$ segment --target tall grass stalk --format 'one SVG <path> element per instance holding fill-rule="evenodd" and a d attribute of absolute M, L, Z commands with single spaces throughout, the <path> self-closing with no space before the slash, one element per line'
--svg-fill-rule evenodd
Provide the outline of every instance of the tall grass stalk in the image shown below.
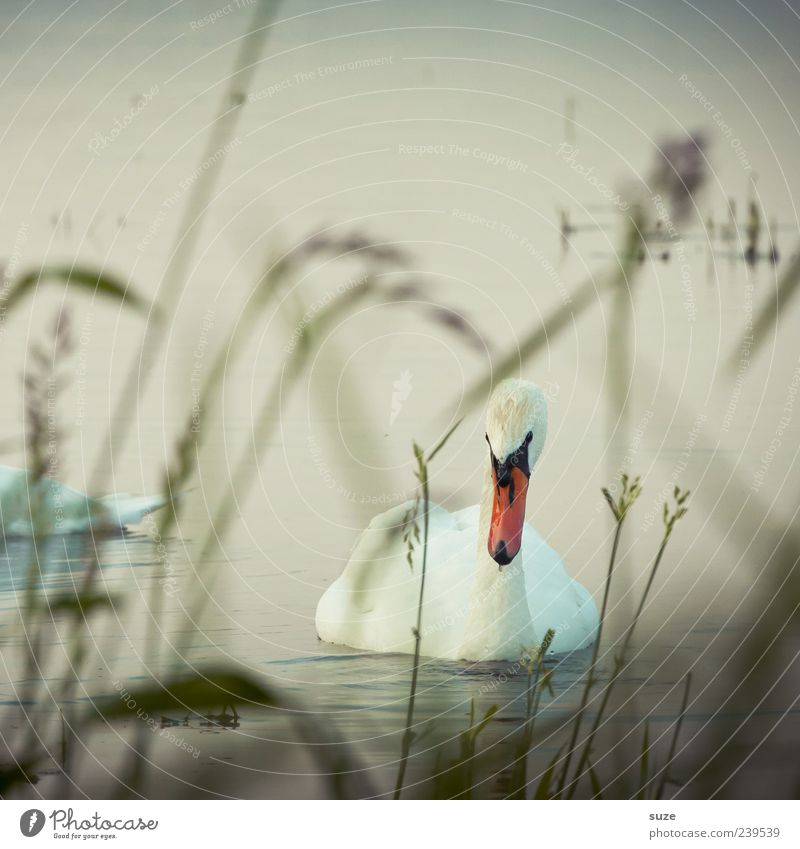
<path fill-rule="evenodd" d="M 38 695 L 46 677 L 45 666 L 49 647 L 44 639 L 45 609 L 39 587 L 42 573 L 41 562 L 49 534 L 53 531 L 52 520 L 47 503 L 50 486 L 57 485 L 59 429 L 55 404 L 64 387 L 58 368 L 73 348 L 67 312 L 62 308 L 52 326 L 52 344 L 49 349 L 38 343 L 30 345 L 23 381 L 23 393 L 25 424 L 25 453 L 28 472 L 25 491 L 27 506 L 23 518 L 29 519 L 31 528 L 30 555 L 26 573 L 23 601 L 19 609 L 20 643 L 23 653 L 23 682 L 17 700 L 25 712 L 26 726 L 20 749 L 23 763 L 35 760 L 35 749 L 39 740 L 35 717 Z M 60 712 L 64 700 L 58 700 L 57 705 Z M 33 705 L 29 714 L 24 708 L 28 704 Z"/>
<path fill-rule="evenodd" d="M 164 512 L 158 530 L 162 540 L 170 532 L 176 518 L 174 499 L 195 471 L 208 428 L 209 415 L 220 404 L 219 391 L 227 370 L 240 358 L 245 345 L 259 327 L 265 311 L 301 272 L 302 266 L 321 254 L 333 254 L 333 261 L 356 255 L 370 265 L 402 259 L 402 253 L 390 246 L 374 244 L 355 231 L 332 237 L 323 231 L 314 234 L 288 251 L 266 263 L 241 313 L 215 357 L 179 440 L 174 463 L 165 473 L 163 490 L 169 497 L 168 509 Z M 336 297 L 308 323 L 303 323 L 305 312 L 299 296 L 293 296 L 297 312 L 297 326 L 303 329 L 287 358 L 272 390 L 267 392 L 253 431 L 252 446 L 258 453 L 271 434 L 282 391 L 288 391 L 302 372 L 311 353 L 311 341 L 321 337 L 321 331 L 362 299 L 375 293 L 374 272 L 367 268 L 362 283 Z M 215 573 L 206 574 L 211 550 L 225 532 L 232 517 L 230 508 L 235 506 L 235 494 L 240 487 L 246 488 L 252 478 L 251 452 L 245 448 L 234 476 L 234 483 L 218 506 L 219 527 L 213 522 L 198 558 L 201 580 L 196 599 L 186 607 L 189 621 L 182 633 L 190 635 L 208 595 L 209 583 L 215 581 Z M 150 610 L 151 644 L 158 646 L 155 631 L 159 628 L 161 596 L 154 583 Z M 177 648 L 178 660 L 182 660 L 182 645 Z"/>
<path fill-rule="evenodd" d="M 434 768 L 434 799 L 468 799 L 473 797 L 473 791 L 476 786 L 475 773 L 477 758 L 477 742 L 480 735 L 489 725 L 498 710 L 497 704 L 488 707 L 481 719 L 476 722 L 475 713 L 475 701 L 473 697 L 470 701 L 469 721 L 467 728 L 458 735 L 459 746 L 457 758 L 445 768 L 440 770 L 437 762 Z"/>
<path fill-rule="evenodd" d="M 391 292 L 378 289 L 376 279 L 378 266 L 403 260 L 404 253 L 390 245 L 374 243 L 356 231 L 336 236 L 323 232 L 316 234 L 272 264 L 263 275 L 243 330 L 233 332 L 225 349 L 220 352 L 208 382 L 217 386 L 234 356 L 241 350 L 242 342 L 257 325 L 253 318 L 286 287 L 288 279 L 299 272 L 299 265 L 322 253 L 329 253 L 336 259 L 355 257 L 367 264 L 360 283 L 339 293 L 309 318 L 298 295 L 293 298 L 297 321 L 293 343 L 272 386 L 267 392 L 252 425 L 250 444 L 244 447 L 234 467 L 234 471 L 215 507 L 208 531 L 198 548 L 197 560 L 199 567 L 193 596 L 185 607 L 186 625 L 180 629 L 187 637 L 179 643 L 178 653 L 181 657 L 187 641 L 202 616 L 219 572 L 209 568 L 238 509 L 238 498 L 247 492 L 254 479 L 257 466 L 254 459 L 263 449 L 278 423 L 282 396 L 290 391 L 301 376 L 315 350 L 315 344 L 324 337 L 326 331 L 362 301 L 373 296 L 384 298 Z"/>
<path fill-rule="evenodd" d="M 413 721 L 421 650 L 422 616 L 427 565 L 427 560 L 429 525 L 429 483 L 427 466 L 422 449 L 414 441 L 413 450 L 417 463 L 416 476 L 420 485 L 423 522 L 421 572 L 416 624 L 413 629 L 414 643 L 414 653 L 409 697 L 407 707 L 405 729 L 401 744 L 401 755 L 393 798 L 400 799 L 402 792 L 411 746 L 414 738 Z"/>
<path fill-rule="evenodd" d="M 105 478 L 109 459 L 118 456 L 128 434 L 131 423 L 139 419 L 130 412 L 131 405 L 136 408 L 158 358 L 167 328 L 170 328 L 175 309 L 188 281 L 192 261 L 225 159 L 218 155 L 233 140 L 235 131 L 272 22 L 279 6 L 279 0 L 257 0 L 250 24 L 242 40 L 216 116 L 211 124 L 201 161 L 204 166 L 191 186 L 178 228 L 175 243 L 165 268 L 156 304 L 158 321 L 149 321 L 146 325 L 138 355 L 131 364 L 123 383 L 124 388 L 120 395 L 91 479 L 93 490 L 99 490 Z"/>
<path fill-rule="evenodd" d="M 89 492 L 99 491 L 106 477 L 109 459 L 119 455 L 132 423 L 139 419 L 130 410 L 131 405 L 136 408 L 160 352 L 166 328 L 170 327 L 174 311 L 187 282 L 192 259 L 200 236 L 201 227 L 211 203 L 222 164 L 215 153 L 224 149 L 231 140 L 258 62 L 269 27 L 279 4 L 273 0 L 258 0 L 249 29 L 243 39 L 223 100 L 209 134 L 202 162 L 209 162 L 211 166 L 203 168 L 191 187 L 179 226 L 175 244 L 164 272 L 160 294 L 153 306 L 150 318 L 145 327 L 138 354 L 129 368 L 103 444 L 90 477 Z M 73 685 L 78 681 L 85 656 L 80 647 L 85 617 L 74 616 L 67 639 L 70 674 L 62 679 L 59 701 L 68 701 Z M 86 542 L 87 564 L 82 580 L 80 594 L 89 594 L 98 568 L 94 535 L 89 534 Z M 108 294 L 119 296 L 115 288 L 107 286 Z M 128 300 L 130 306 L 139 307 L 141 302 Z M 105 278 L 102 271 L 97 280 L 102 282 Z M 128 289 L 124 287 L 121 296 L 125 296 Z"/>
<path fill-rule="evenodd" d="M 622 287 L 632 286 L 641 240 L 642 219 L 638 212 L 631 221 L 613 269 L 599 278 L 593 275 L 584 280 L 566 302 L 552 311 L 542 324 L 526 335 L 515 348 L 504 356 L 498 363 L 494 364 L 485 377 L 478 378 L 465 392 L 461 403 L 467 411 L 478 404 L 484 403 L 495 383 L 517 372 L 529 359 L 553 343 L 554 338 L 564 330 L 573 326 L 574 321 L 594 304 L 599 303 L 598 296 L 606 292 L 616 292 Z"/>
<path fill-rule="evenodd" d="M 623 525 L 629 509 L 634 504 L 641 492 L 640 480 L 637 476 L 632 482 L 626 474 L 621 474 L 621 492 L 619 500 L 615 501 L 608 488 L 602 491 L 615 519 L 615 530 L 605 583 L 597 633 L 594 643 L 592 655 L 577 714 L 572 724 L 572 731 L 559 783 L 559 792 L 563 792 L 572 757 L 576 750 L 579 732 L 587 709 L 589 698 L 597 676 L 597 666 L 603 631 L 607 613 L 609 598 Z"/>
<path fill-rule="evenodd" d="M 219 549 L 232 521 L 238 514 L 238 499 L 249 490 L 258 468 L 253 455 L 261 451 L 278 423 L 281 399 L 285 391 L 292 390 L 314 350 L 313 343 L 332 322 L 361 300 L 374 293 L 374 280 L 370 276 L 362 285 L 342 293 L 316 313 L 314 319 L 302 328 L 296 345 L 287 356 L 273 386 L 267 393 L 253 422 L 250 443 L 242 449 L 231 476 L 222 493 L 214 510 L 207 534 L 199 546 L 197 560 L 203 573 L 196 576 L 194 596 L 186 606 L 186 625 L 182 630 L 188 636 L 197 626 L 203 614 L 218 572 L 210 569 L 215 554 Z M 181 652 L 186 648 L 183 642 Z"/>
<path fill-rule="evenodd" d="M 555 635 L 554 629 L 548 629 L 540 646 L 529 651 L 520 661 L 526 670 L 527 681 L 526 692 L 525 717 L 520 735 L 520 739 L 515 750 L 515 758 L 511 765 L 511 773 L 510 790 L 506 798 L 519 799 L 526 798 L 527 784 L 527 766 L 528 756 L 533 745 L 535 721 L 539 711 L 542 691 L 548 688 L 552 696 L 551 672 L 545 669 L 545 657 Z"/>
<path fill-rule="evenodd" d="M 692 677 L 691 673 L 687 673 L 685 680 L 684 692 L 681 706 L 675 726 L 666 762 L 661 771 L 660 781 L 654 794 L 654 798 L 661 799 L 663 797 L 667 782 L 670 780 L 670 770 L 674 761 L 677 748 L 677 744 L 687 708 Z"/>
<path fill-rule="evenodd" d="M 690 492 L 683 492 L 676 486 L 673 493 L 675 504 L 673 511 L 669 511 L 668 503 L 664 503 L 663 518 L 664 530 L 661 542 L 649 572 L 647 582 L 634 615 L 626 631 L 619 651 L 614 661 L 614 668 L 604 687 L 601 702 L 587 738 L 583 745 L 582 752 L 573 777 L 566 789 L 567 798 L 572 798 L 584 774 L 589 760 L 596 735 L 602 723 L 605 712 L 615 686 L 621 674 L 628 668 L 627 655 L 636 627 L 640 619 L 667 546 L 675 525 L 686 513 L 687 509 L 684 505 Z M 614 509 L 615 503 L 609 498 L 609 505 Z"/>
<path fill-rule="evenodd" d="M 475 381 L 464 394 L 462 404 L 467 410 L 483 402 L 496 382 L 517 372 L 532 356 L 553 343 L 553 338 L 569 327 L 606 293 L 615 294 L 614 303 L 619 306 L 619 298 L 625 298 L 629 306 L 638 269 L 651 227 L 652 213 L 648 212 L 656 192 L 669 205 L 672 223 L 678 225 L 694 206 L 694 196 L 701 188 L 707 175 L 707 164 L 704 154 L 705 142 L 701 136 L 695 135 L 667 141 L 658 149 L 655 165 L 643 183 L 647 188 L 645 201 L 632 203 L 624 237 L 616 254 L 612 268 L 600 276 L 592 274 L 580 284 L 567 301 L 553 311 L 542 323 L 527 334 L 515 349 L 509 352 L 484 376 Z M 624 329 L 632 326 L 622 310 L 616 309 L 612 315 L 619 318 L 618 328 Z"/>
<path fill-rule="evenodd" d="M 606 337 L 607 366 L 606 371 L 606 404 L 608 447 L 606 458 L 608 466 L 608 479 L 614 479 L 623 469 L 630 438 L 631 394 L 634 384 L 634 350 L 636 342 L 635 302 L 636 287 L 634 283 L 637 271 L 648 250 L 644 233 L 637 230 L 638 239 L 633 234 L 626 247 L 630 254 L 620 258 L 620 274 L 616 282 L 615 290 L 610 298 L 610 306 Z M 649 226 L 646 216 L 631 220 L 631 227 Z M 631 578 L 627 573 L 627 561 L 620 563 L 623 580 Z M 617 544 L 622 535 L 622 524 L 617 527 Z M 628 614 L 627 603 L 629 596 L 625 595 L 622 600 Z"/>
<path fill-rule="evenodd" d="M 716 525 L 737 551 L 735 566 L 743 569 L 745 564 L 754 564 L 752 586 L 740 601 L 740 605 L 752 600 L 757 604 L 759 623 L 775 623 L 768 627 L 751 627 L 729 659 L 736 690 L 747 695 L 750 710 L 759 710 L 761 700 L 786 674 L 786 659 L 781 634 L 800 633 L 800 581 L 798 577 L 798 556 L 800 537 L 795 514 L 777 515 L 772 502 L 754 487 L 752 477 L 744 473 L 739 462 L 733 464 L 728 452 L 719 450 L 719 432 L 711 431 L 707 412 L 693 410 L 660 371 L 643 362 L 640 378 L 645 384 L 659 385 L 652 413 L 670 422 L 675 432 L 695 433 L 694 453 L 708 459 L 703 471 L 703 486 L 698 487 L 693 497 L 705 508 L 709 526 Z M 694 755 L 695 768 L 687 770 L 686 785 L 696 782 L 694 792 L 709 795 L 719 792 L 722 784 L 742 774 L 742 751 L 752 752 L 747 727 L 735 733 L 733 741 L 724 726 L 712 729 L 705 744 L 696 748 Z M 645 438 L 655 450 L 660 450 L 660 436 L 645 428 Z M 800 288 L 800 261 L 798 257 L 793 286 Z"/>
<path fill-rule="evenodd" d="M 778 332 L 782 320 L 788 314 L 789 306 L 795 299 L 800 288 L 800 250 L 796 249 L 788 267 L 784 270 L 771 293 L 759 310 L 751 326 L 743 337 L 739 345 L 731 354 L 727 363 L 728 370 L 731 374 L 739 367 L 742 360 L 742 351 L 749 350 L 749 356 L 753 357 L 769 338 L 773 326 Z"/>
<path fill-rule="evenodd" d="M 646 791 L 648 783 L 650 752 L 650 737 L 649 733 L 650 723 L 649 718 L 644 719 L 644 728 L 640 759 L 639 788 L 636 798 L 643 801 L 646 797 Z"/>
<path fill-rule="evenodd" d="M 430 509 L 428 467 L 459 425 L 460 419 L 450 429 L 426 458 L 423 449 L 414 441 L 412 445 L 417 465 L 415 476 L 419 483 L 419 497 L 412 509 L 414 514 L 409 520 L 416 525 L 418 518 L 418 505 L 421 506 L 423 523 L 421 569 L 416 624 L 412 630 L 415 644 L 409 697 L 407 708 L 405 729 L 401 743 L 401 755 L 393 798 L 400 799 L 403 789 L 409 754 L 414 738 L 413 721 L 421 652 L 422 620 L 427 563 L 429 524 L 429 507 Z M 413 543 L 409 537 L 409 562 L 413 564 L 411 547 Z"/>
<path fill-rule="evenodd" d="M 226 340 L 217 352 L 203 381 L 196 401 L 188 412 L 183 430 L 178 440 L 172 460 L 164 470 L 162 491 L 168 498 L 167 504 L 160 514 L 157 530 L 159 539 L 166 539 L 177 521 L 178 509 L 177 499 L 196 471 L 208 428 L 207 420 L 219 403 L 219 391 L 228 368 L 237 361 L 246 343 L 257 328 L 266 308 L 274 301 L 293 264 L 291 252 L 268 263 L 258 279 L 237 323 L 229 330 Z M 153 673 L 157 664 L 162 606 L 162 588 L 159 580 L 163 577 L 163 568 L 158 580 L 152 583 L 148 605 L 148 630 L 146 638 L 145 664 Z"/>

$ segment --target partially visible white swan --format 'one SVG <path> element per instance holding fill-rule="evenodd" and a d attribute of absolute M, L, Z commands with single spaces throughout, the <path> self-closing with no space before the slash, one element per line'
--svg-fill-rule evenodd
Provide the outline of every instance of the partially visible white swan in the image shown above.
<path fill-rule="evenodd" d="M 96 498 L 91 498 L 53 479 L 42 477 L 32 484 L 27 471 L 0 465 L 0 535 L 7 537 L 32 536 L 34 532 L 34 515 L 36 524 L 35 533 L 46 534 L 112 530 L 139 523 L 148 514 L 164 506 L 167 500 L 161 496 L 133 496 L 123 493 Z"/>
<path fill-rule="evenodd" d="M 431 504 L 426 577 L 423 607 L 421 653 L 431 657 L 471 660 L 516 660 L 523 651 L 539 645 L 549 627 L 556 631 L 550 652 L 559 653 L 587 647 L 595 640 L 598 624 L 597 606 L 587 590 L 568 576 L 560 558 L 524 519 L 530 475 L 545 443 L 548 407 L 540 387 L 526 381 L 505 380 L 493 392 L 487 410 L 485 477 L 481 504 L 451 514 L 438 505 Z M 421 546 L 416 547 L 411 570 L 406 560 L 406 546 L 399 528 L 414 502 L 407 502 L 376 516 L 358 540 L 343 574 L 326 590 L 316 609 L 316 629 L 321 640 L 373 651 L 413 653 L 421 570 Z"/>

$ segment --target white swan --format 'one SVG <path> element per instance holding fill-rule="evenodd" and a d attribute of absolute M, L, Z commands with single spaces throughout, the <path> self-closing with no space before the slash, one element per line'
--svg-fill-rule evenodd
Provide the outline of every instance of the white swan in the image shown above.
<path fill-rule="evenodd" d="M 451 514 L 436 504 L 430 506 L 428 553 L 423 607 L 421 653 L 433 657 L 470 660 L 517 660 L 523 651 L 539 645 L 549 627 L 556 631 L 550 652 L 566 652 L 588 646 L 595 640 L 598 623 L 597 605 L 587 590 L 568 576 L 560 558 L 524 519 L 530 473 L 540 455 L 546 435 L 547 407 L 544 395 L 537 385 L 519 380 L 505 380 L 496 388 L 488 404 L 486 438 L 489 444 L 481 504 Z M 343 574 L 325 591 L 316 610 L 316 629 L 321 640 L 367 650 L 413 653 L 421 570 L 421 546 L 416 547 L 411 570 L 406 560 L 406 546 L 398 529 L 414 503 L 409 501 L 375 517 L 358 540 Z"/>
<path fill-rule="evenodd" d="M 50 534 L 113 530 L 141 522 L 146 515 L 164 506 L 167 500 L 160 496 L 133 496 L 123 493 L 96 498 L 91 498 L 49 477 L 42 477 L 32 484 L 28 471 L 0 465 L 0 533 L 3 537 L 32 536 L 35 529 L 38 534 Z"/>

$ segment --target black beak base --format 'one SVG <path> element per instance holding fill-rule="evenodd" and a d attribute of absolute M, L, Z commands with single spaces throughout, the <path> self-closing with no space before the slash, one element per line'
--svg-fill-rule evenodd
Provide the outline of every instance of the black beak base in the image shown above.
<path fill-rule="evenodd" d="M 496 561 L 501 568 L 506 565 L 510 564 L 513 558 L 509 554 L 504 540 L 500 540 L 497 545 L 494 552 L 492 554 L 493 559 Z"/>

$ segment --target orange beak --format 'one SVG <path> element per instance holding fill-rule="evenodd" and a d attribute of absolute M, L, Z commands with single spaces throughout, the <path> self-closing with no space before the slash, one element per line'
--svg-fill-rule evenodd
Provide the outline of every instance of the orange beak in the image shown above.
<path fill-rule="evenodd" d="M 495 494 L 488 541 L 488 550 L 491 556 L 501 567 L 510 563 L 519 552 L 521 545 L 529 477 L 520 469 L 515 467 L 504 474 L 504 479 L 498 482 L 497 475 L 497 468 L 493 466 L 492 475 Z"/>

